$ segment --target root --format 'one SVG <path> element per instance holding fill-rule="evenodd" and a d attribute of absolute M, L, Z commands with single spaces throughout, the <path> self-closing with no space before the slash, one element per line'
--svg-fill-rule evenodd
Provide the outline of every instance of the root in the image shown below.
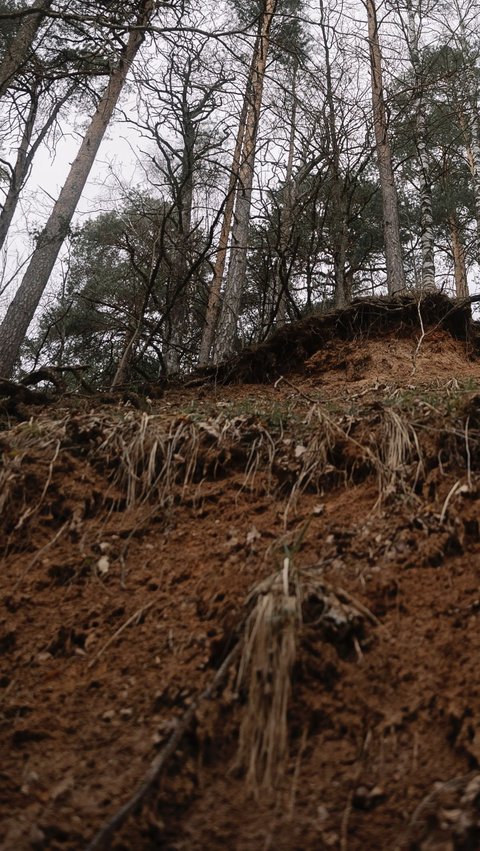
<path fill-rule="evenodd" d="M 161 751 L 154 760 L 136 790 L 126 803 L 110 818 L 95 836 L 85 851 L 99 851 L 103 848 L 111 848 L 110 841 L 114 833 L 119 830 L 131 813 L 144 802 L 148 795 L 153 793 L 160 777 L 168 761 L 175 753 L 181 741 L 193 723 L 197 709 L 201 703 L 213 697 L 223 682 L 229 669 L 236 659 L 239 653 L 239 644 L 230 653 L 221 665 L 212 681 L 206 688 L 192 703 L 178 723 L 174 731 Z"/>

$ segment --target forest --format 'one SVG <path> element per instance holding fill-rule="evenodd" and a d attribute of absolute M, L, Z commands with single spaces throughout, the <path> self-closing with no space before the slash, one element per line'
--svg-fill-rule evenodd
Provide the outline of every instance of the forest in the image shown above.
<path fill-rule="evenodd" d="M 480 245 L 480 184 L 478 10 L 472 1 L 389 0 L 383 3 L 330 0 L 243 0 L 201 5 L 182 0 L 117 3 L 36 2 L 30 5 L 9 0 L 0 4 L 1 96 L 0 242 L 3 263 L 0 338 L 0 374 L 5 378 L 46 365 L 71 372 L 69 377 L 96 389 L 143 383 L 222 361 L 246 345 L 262 341 L 285 323 L 369 295 L 438 290 L 462 298 L 475 291 Z M 88 182 L 101 144 L 112 149 L 121 133 L 129 140 L 130 160 L 125 165 L 102 159 L 93 188 Z M 69 167 L 59 195 L 54 197 L 55 151 L 67 140 Z M 50 151 L 51 177 L 34 169 L 42 150 Z M 75 215 L 83 193 L 89 214 Z"/>
<path fill-rule="evenodd" d="M 480 7 L 475 0 L 140 0 L 0 0 L 0 719 L 0 848 L 5 851 L 474 851 L 480 849 L 480 324 L 475 316 L 480 268 Z"/>

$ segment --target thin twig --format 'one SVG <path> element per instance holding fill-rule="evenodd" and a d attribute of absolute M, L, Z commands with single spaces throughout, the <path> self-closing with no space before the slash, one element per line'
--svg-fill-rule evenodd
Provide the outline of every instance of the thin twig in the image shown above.
<path fill-rule="evenodd" d="M 471 467 L 471 455 L 469 441 L 469 424 L 470 416 L 467 416 L 465 427 L 465 439 L 467 462 L 467 478 L 469 491 L 473 490 L 472 482 Z"/>
<path fill-rule="evenodd" d="M 87 668 L 91 668 L 105 651 L 126 628 L 146 611 L 153 606 L 156 600 L 152 600 L 147 604 L 141 607 L 128 618 L 115 632 L 107 641 L 96 655 L 88 662 Z"/>
<path fill-rule="evenodd" d="M 275 381 L 274 385 L 274 389 L 278 389 L 278 385 L 282 382 L 286 384 L 293 389 L 296 393 L 307 401 L 314 404 L 318 404 L 318 399 L 316 400 L 304 392 L 288 379 L 282 375 Z"/>
<path fill-rule="evenodd" d="M 421 311 L 421 299 L 417 303 L 417 308 L 421 330 L 421 335 L 413 355 L 413 364 L 412 375 L 414 375 L 416 371 L 417 365 L 417 357 L 421 346 L 426 334 L 425 330 L 422 316 Z"/>

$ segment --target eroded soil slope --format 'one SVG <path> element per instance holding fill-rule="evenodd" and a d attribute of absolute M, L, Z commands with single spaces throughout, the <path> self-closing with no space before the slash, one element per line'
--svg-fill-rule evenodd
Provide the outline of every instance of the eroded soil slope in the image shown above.
<path fill-rule="evenodd" d="M 76 396 L 14 416 L 0 434 L 3 463 L 0 503 L 3 517 L 0 628 L 0 844 L 3 849 L 158 849 L 260 849 L 361 851 L 385 848 L 466 851 L 480 848 L 480 523 L 480 366 L 464 341 L 437 327 L 418 344 L 420 334 L 374 335 L 361 341 L 332 339 L 276 382 L 223 386 L 212 383 L 170 390 L 141 410 L 119 400 L 113 405 Z M 144 781 L 144 790 L 125 820 L 111 821 Z"/>

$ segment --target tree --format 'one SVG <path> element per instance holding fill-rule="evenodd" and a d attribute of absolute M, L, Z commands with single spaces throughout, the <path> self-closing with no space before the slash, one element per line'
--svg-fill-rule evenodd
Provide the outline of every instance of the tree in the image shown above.
<path fill-rule="evenodd" d="M 421 288 L 423 292 L 435 289 L 435 263 L 433 209 L 430 160 L 428 155 L 427 142 L 427 123 L 424 70 L 421 62 L 420 39 L 422 20 L 422 8 L 415 10 L 412 0 L 406 0 L 407 22 L 407 41 L 414 78 L 413 97 L 413 110 L 415 117 L 415 137 L 418 159 L 420 210 L 421 270 Z"/>
<path fill-rule="evenodd" d="M 169 374 L 180 370 L 189 330 L 197 326 L 191 320 L 192 303 L 197 308 L 198 270 L 202 268 L 206 251 L 211 252 L 211 241 L 221 210 L 208 210 L 201 197 L 218 190 L 218 176 L 223 170 L 221 153 L 226 137 L 225 122 L 212 117 L 223 104 L 223 94 L 227 82 L 231 82 L 231 77 L 225 73 L 223 57 L 214 54 L 208 39 L 203 36 L 184 32 L 177 35 L 174 42 L 167 38 L 164 61 L 161 65 L 158 56 L 148 57 L 143 67 L 137 70 L 135 77 L 139 93 L 139 109 L 132 121 L 146 139 L 151 140 L 146 151 L 146 176 L 150 186 L 161 192 L 168 210 L 169 228 L 159 233 L 159 250 L 167 267 L 165 299 L 162 315 L 163 360 Z M 208 238 L 204 239 L 204 223 L 207 216 L 212 216 Z"/>
<path fill-rule="evenodd" d="M 69 260 L 59 296 L 45 306 L 40 315 L 36 333 L 29 341 L 25 355 L 36 364 L 41 356 L 57 367 L 85 365 L 84 377 L 92 387 L 115 387 L 132 382 L 154 380 L 168 371 L 166 360 L 169 351 L 170 333 L 168 317 L 171 265 L 169 253 L 177 235 L 177 224 L 172 215 L 171 201 L 142 193 L 132 193 L 115 212 L 101 214 L 89 220 L 71 235 Z M 186 368 L 193 366 L 201 325 L 201 304 L 205 284 L 206 262 L 192 276 L 194 295 L 190 302 L 189 321 L 181 348 L 182 362 Z M 199 244 L 195 254 L 205 256 L 202 234 L 197 230 L 195 236 Z"/>
<path fill-rule="evenodd" d="M 53 0 L 36 0 L 31 6 L 28 14 L 23 16 L 16 32 L 8 39 L 5 52 L 0 65 L 0 97 L 2 97 L 15 78 L 22 69 L 29 58 L 37 32 L 44 18 L 45 14 L 50 8 Z"/>
<path fill-rule="evenodd" d="M 111 73 L 108 84 L 88 128 L 66 181 L 47 222 L 38 239 L 37 244 L 23 279 L 0 327 L 0 375 L 10 377 L 28 328 L 45 288 L 63 242 L 67 234 L 73 216 L 105 132 L 113 113 L 131 65 L 145 37 L 145 30 L 154 14 L 155 0 L 141 0 L 136 23 L 121 51 L 117 65 Z"/>
<path fill-rule="evenodd" d="M 376 6 L 374 0 L 366 0 L 365 4 L 367 12 L 371 77 L 373 121 L 376 144 L 377 159 L 383 204 L 383 227 L 385 247 L 388 293 L 394 294 L 406 288 L 400 232 L 397 195 L 387 121 L 383 85 L 382 57 L 379 38 Z"/>
<path fill-rule="evenodd" d="M 216 257 L 211 281 L 199 354 L 199 366 L 205 366 L 209 361 L 210 355 L 214 341 L 221 303 L 220 297 L 225 267 L 235 202 L 237 185 L 239 180 L 240 166 L 253 78 L 255 70 L 258 47 L 258 36 L 254 48 L 236 134 L 232 163 L 230 170 L 228 186 L 224 204 L 221 230 L 218 240 L 215 257 Z"/>
<path fill-rule="evenodd" d="M 262 0 L 260 14 L 258 35 L 249 98 L 242 152 L 240 160 L 231 243 L 231 252 L 219 324 L 217 331 L 215 357 L 217 361 L 226 358 L 233 350 L 246 272 L 248 236 L 256 150 L 256 144 L 270 41 L 270 32 L 277 5 L 277 0 Z"/>

